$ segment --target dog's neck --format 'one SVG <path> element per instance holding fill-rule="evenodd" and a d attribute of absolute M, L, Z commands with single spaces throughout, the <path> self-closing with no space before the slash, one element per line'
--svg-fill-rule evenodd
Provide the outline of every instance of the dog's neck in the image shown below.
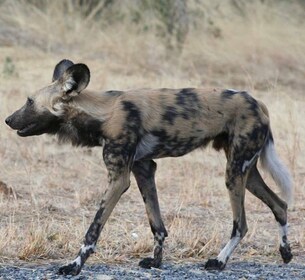
<path fill-rule="evenodd" d="M 62 119 L 60 125 L 59 129 L 56 133 L 60 142 L 71 142 L 73 146 L 86 146 L 91 147 L 98 146 L 102 146 L 103 144 L 102 122 L 83 112 L 79 111 L 80 112 L 73 112 L 73 114 L 67 118 Z"/>
<path fill-rule="evenodd" d="M 95 92 L 85 90 L 77 96 L 70 100 L 67 104 L 69 108 L 74 108 L 87 114 L 98 120 L 103 121 L 110 117 L 109 116 L 115 109 L 115 105 L 117 100 L 121 96 L 122 92 L 117 91 Z"/>
<path fill-rule="evenodd" d="M 75 146 L 87 146 L 91 147 L 96 146 L 102 146 L 104 137 L 103 134 L 103 124 L 105 120 L 107 120 L 115 109 L 116 100 L 121 94 L 121 92 L 113 91 L 98 93 L 88 91 L 84 91 L 78 96 L 66 101 L 62 106 L 63 112 L 60 117 L 61 121 L 59 130 L 56 132 L 60 142 L 70 142 Z"/>

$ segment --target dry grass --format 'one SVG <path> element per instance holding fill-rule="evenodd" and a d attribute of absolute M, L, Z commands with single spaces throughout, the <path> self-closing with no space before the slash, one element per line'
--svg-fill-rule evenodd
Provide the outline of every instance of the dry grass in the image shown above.
<path fill-rule="evenodd" d="M 304 109 L 305 105 L 304 52 L 305 47 L 304 18 L 297 4 L 288 7 L 283 4 L 266 6 L 257 1 L 249 5 L 247 15 L 241 17 L 226 3 L 216 10 L 211 8 L 215 0 L 207 5 L 215 15 L 215 24 L 221 31 L 221 37 L 213 36 L 204 23 L 190 30 L 181 55 L 172 56 L 158 38 L 151 32 L 140 32 L 131 24 L 117 23 L 102 29 L 92 20 L 84 22 L 77 12 L 72 10 L 68 16 L 64 16 L 60 8 L 62 1 L 50 1 L 45 12 L 31 8 L 22 1 L 6 1 L 0 8 L 0 133 L 0 179 L 8 184 L 8 191 L 0 194 L 0 262 L 6 262 L 19 260 L 36 261 L 74 257 L 99 203 L 100 197 L 106 187 L 106 171 L 102 161 L 102 149 L 76 149 L 69 146 L 58 146 L 54 139 L 46 136 L 21 139 L 2 122 L 6 116 L 23 104 L 27 95 L 50 82 L 54 65 L 62 58 L 85 62 L 90 68 L 92 73 L 90 88 L 119 89 L 146 87 L 159 87 L 218 86 L 250 90 L 253 95 L 263 100 L 269 109 L 278 152 L 293 174 L 295 185 L 295 207 L 290 213 L 290 237 L 296 261 L 304 261 L 305 237 L 304 233 L 305 215 L 305 151 Z M 197 151 L 179 159 L 158 159 L 157 182 L 162 213 L 170 235 L 166 243 L 165 256 L 167 260 L 202 260 L 216 254 L 230 236 L 231 228 L 231 211 L 224 181 L 225 157 L 209 148 L 204 151 Z M 153 243 L 140 194 L 132 178 L 131 188 L 121 199 L 105 227 L 100 238 L 98 252 L 89 260 L 97 262 L 125 262 L 151 253 Z M 269 209 L 248 193 L 246 200 L 249 228 L 249 232 L 234 255 L 234 259 L 280 262 L 278 247 L 277 226 Z M 197 3 L 190 1 L 190 7 L 195 10 Z M 274 183 L 266 178 L 274 190 Z"/>

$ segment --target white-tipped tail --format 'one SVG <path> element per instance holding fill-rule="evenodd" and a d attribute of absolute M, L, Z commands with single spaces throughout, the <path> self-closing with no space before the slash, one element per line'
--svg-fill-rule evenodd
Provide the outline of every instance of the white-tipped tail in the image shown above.
<path fill-rule="evenodd" d="M 281 195 L 286 202 L 291 207 L 293 203 L 293 194 L 292 179 L 290 174 L 286 166 L 282 163 L 275 150 L 273 140 L 271 135 L 265 145 L 261 153 L 260 158 L 262 166 L 265 169 L 270 173 L 273 179 L 281 191 Z"/>

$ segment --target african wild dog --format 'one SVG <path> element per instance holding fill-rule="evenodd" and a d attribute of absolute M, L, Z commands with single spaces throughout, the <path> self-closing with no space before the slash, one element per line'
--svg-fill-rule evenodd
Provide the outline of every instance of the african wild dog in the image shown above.
<path fill-rule="evenodd" d="M 85 236 L 84 243 L 74 261 L 60 268 L 59 273 L 75 275 L 79 273 L 87 258 L 94 252 L 97 241 L 104 225 L 122 194 L 129 188 L 131 171 L 135 177 L 144 201 L 155 243 L 153 257 L 144 259 L 138 264 L 146 268 L 161 266 L 163 245 L 167 232 L 161 217 L 155 183 L 156 164 L 153 159 L 165 157 L 179 157 L 199 147 L 204 147 L 211 141 L 216 150 L 224 149 L 227 160 L 225 183 L 230 197 L 233 214 L 233 231 L 229 241 L 216 258 L 207 261 L 204 268 L 220 270 L 224 268 L 230 256 L 247 231 L 246 219 L 244 205 L 245 189 L 247 189 L 266 204 L 271 209 L 280 228 L 280 254 L 286 264 L 293 258 L 287 238 L 287 204 L 268 188 L 257 169 L 257 162 L 259 158 L 283 192 L 287 201 L 291 199 L 291 181 L 289 173 L 276 154 L 269 122 L 268 111 L 264 104 L 250 96 L 248 93 L 231 90 L 203 89 L 188 88 L 182 89 L 168 89 L 94 92 L 85 90 L 90 80 L 89 68 L 83 64 L 74 64 L 68 60 L 63 60 L 55 66 L 52 83 L 28 98 L 26 104 L 6 119 L 6 123 L 21 136 L 39 135 L 44 133 L 56 134 L 61 142 L 71 141 L 73 145 L 88 146 L 104 146 L 103 156 L 109 175 L 109 187 L 105 193 L 94 219 Z"/>

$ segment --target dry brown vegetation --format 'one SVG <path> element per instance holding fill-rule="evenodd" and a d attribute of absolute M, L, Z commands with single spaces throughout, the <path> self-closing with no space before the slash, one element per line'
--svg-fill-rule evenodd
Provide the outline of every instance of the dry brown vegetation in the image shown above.
<path fill-rule="evenodd" d="M 106 187 L 107 175 L 102 159 L 102 149 L 73 148 L 67 145 L 59 146 L 54 139 L 47 136 L 27 138 L 20 138 L 4 124 L 4 119 L 25 102 L 25 98 L 39 88 L 50 82 L 54 65 L 63 58 L 86 63 L 91 70 L 92 79 L 89 88 L 96 89 L 127 89 L 143 87 L 194 87 L 217 86 L 247 90 L 266 104 L 269 109 L 278 153 L 292 172 L 295 184 L 295 206 L 290 212 L 290 238 L 296 262 L 304 261 L 305 239 L 305 154 L 304 150 L 305 144 L 305 78 L 305 10 L 300 1 L 253 1 L 249 4 L 245 1 L 193 1 L 188 1 L 189 29 L 182 48 L 175 48 L 158 33 L 158 26 L 162 26 L 162 19 L 156 17 L 146 9 L 140 20 L 130 20 L 129 14 L 136 9 L 141 15 L 139 1 L 121 1 L 99 15 L 81 13 L 76 1 L 43 1 L 44 7 L 35 7 L 35 1 L 0 1 L 0 175 L 0 179 L 8 185 L 0 188 L 0 262 L 5 263 L 18 261 L 36 262 L 43 260 L 69 259 L 74 257 Z M 204 151 L 197 151 L 178 159 L 158 159 L 157 183 L 162 213 L 170 235 L 166 242 L 165 260 L 187 260 L 202 261 L 218 253 L 231 234 L 231 210 L 224 182 L 224 172 L 225 160 L 223 155 L 208 148 Z M 102 233 L 96 254 L 91 258 L 91 262 L 126 262 L 151 254 L 153 242 L 140 194 L 133 178 L 129 191 L 124 194 Z M 277 225 L 270 210 L 248 192 L 246 202 L 249 232 L 235 253 L 233 259 L 280 263 Z M 266 178 L 273 190 L 277 190 L 273 182 Z"/>

